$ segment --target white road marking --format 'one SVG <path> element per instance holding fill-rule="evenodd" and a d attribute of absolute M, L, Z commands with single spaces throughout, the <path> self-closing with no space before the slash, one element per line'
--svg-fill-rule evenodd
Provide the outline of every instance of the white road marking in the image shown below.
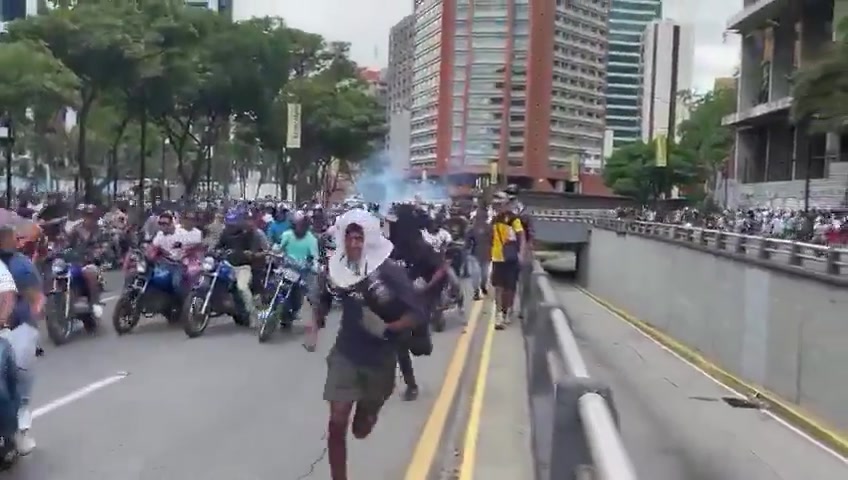
<path fill-rule="evenodd" d="M 743 399 L 748 399 L 746 395 L 723 383 L 709 374 L 699 367 L 667 347 L 626 320 L 621 318 L 620 315 L 578 289 L 575 289 L 591 301 L 603 309 L 609 312 L 616 318 L 645 338 L 710 380 L 734 395 L 738 398 Z M 835 450 L 796 427 L 779 416 L 766 409 L 759 409 L 759 411 L 777 422 L 788 429 L 845 464 L 848 465 L 848 459 Z"/>
<path fill-rule="evenodd" d="M 67 405 L 91 394 L 97 391 L 114 384 L 126 378 L 129 374 L 126 372 L 120 372 L 116 374 L 105 378 L 80 388 L 68 394 L 54 400 L 36 409 L 32 413 L 32 418 L 34 419 L 47 414 L 59 408 Z"/>
<path fill-rule="evenodd" d="M 101 299 L 101 302 L 107 302 L 118 299 L 121 296 L 119 295 L 113 295 L 109 296 L 103 297 Z"/>

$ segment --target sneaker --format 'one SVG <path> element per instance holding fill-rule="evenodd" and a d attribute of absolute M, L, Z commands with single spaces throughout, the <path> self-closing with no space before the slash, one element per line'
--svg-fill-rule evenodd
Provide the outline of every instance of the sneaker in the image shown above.
<path fill-rule="evenodd" d="M 404 401 L 415 401 L 418 397 L 419 391 L 417 386 L 408 386 L 404 393 L 403 398 Z"/>
<path fill-rule="evenodd" d="M 504 330 L 507 325 L 506 316 L 504 312 L 500 311 L 497 314 L 497 316 L 495 326 L 496 331 L 497 330 Z"/>
<path fill-rule="evenodd" d="M 484 286 L 485 287 L 481 287 L 481 291 L 483 296 L 488 296 L 489 293 L 487 288 Z"/>
<path fill-rule="evenodd" d="M 18 453 L 22 456 L 25 456 L 32 452 L 36 447 L 36 443 L 32 436 L 30 435 L 29 430 L 22 430 L 16 434 L 16 441 Z"/>
<path fill-rule="evenodd" d="M 94 317 L 98 319 L 102 318 L 104 308 L 102 304 L 97 303 L 92 305 L 92 313 Z"/>
<path fill-rule="evenodd" d="M 475 290 L 473 299 L 476 301 L 482 300 L 481 299 L 481 294 L 480 290 Z"/>

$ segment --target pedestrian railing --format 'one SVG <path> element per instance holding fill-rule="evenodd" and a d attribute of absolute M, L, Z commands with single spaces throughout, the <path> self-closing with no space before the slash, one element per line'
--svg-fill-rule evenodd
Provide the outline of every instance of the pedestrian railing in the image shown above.
<path fill-rule="evenodd" d="M 618 419 L 610 387 L 592 378 L 589 374 L 566 314 L 556 297 L 548 275 L 542 268 L 539 262 L 534 260 L 522 273 L 520 288 L 520 307 L 527 362 L 528 386 L 532 420 L 534 460 L 537 480 L 636 480 L 636 475 L 618 430 Z"/>
<path fill-rule="evenodd" d="M 695 227 L 601 217 L 596 217 L 593 223 L 595 227 L 612 230 L 624 234 L 630 233 L 687 244 L 711 250 L 745 256 L 763 261 L 803 268 L 832 276 L 844 276 L 848 271 L 848 249 L 781 239 L 741 234 Z"/>

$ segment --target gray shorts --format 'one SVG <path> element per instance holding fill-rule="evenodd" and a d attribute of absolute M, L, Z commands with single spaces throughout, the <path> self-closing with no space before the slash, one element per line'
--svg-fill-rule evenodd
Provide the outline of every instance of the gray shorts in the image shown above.
<path fill-rule="evenodd" d="M 376 414 L 385 402 L 393 393 L 395 382 L 397 359 L 393 349 L 391 355 L 387 355 L 385 361 L 380 366 L 363 366 L 355 364 L 333 349 L 327 357 L 328 372 L 323 397 L 327 401 L 350 402 L 360 403 Z"/>

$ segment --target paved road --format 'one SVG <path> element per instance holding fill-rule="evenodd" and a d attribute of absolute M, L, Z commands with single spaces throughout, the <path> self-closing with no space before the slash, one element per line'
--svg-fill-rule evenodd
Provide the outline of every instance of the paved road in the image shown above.
<path fill-rule="evenodd" d="M 833 480 L 848 478 L 848 462 L 822 449 L 759 410 L 732 408 L 721 398 L 735 395 L 678 359 L 577 290 L 565 283 L 556 283 L 557 292 L 573 323 L 577 338 L 591 375 L 611 385 L 621 418 L 623 438 L 641 479 L 657 480 L 779 480 L 800 479 Z"/>
<path fill-rule="evenodd" d="M 32 428 L 39 447 L 6 477 L 15 480 L 183 480 L 194 477 L 209 480 L 257 480 L 310 478 L 324 480 L 329 478 L 324 451 L 327 408 L 321 397 L 326 370 L 324 358 L 333 339 L 337 312 L 321 339 L 318 353 L 308 353 L 301 348 L 299 335 L 282 335 L 271 344 L 259 345 L 254 331 L 235 326 L 229 319 L 219 319 L 202 338 L 188 340 L 180 328 L 170 327 L 161 318 L 142 323 L 133 334 L 117 338 L 107 323 L 96 338 L 81 337 L 60 348 L 51 348 L 38 363 L 34 405 L 39 413 Z M 352 478 L 401 479 L 421 428 L 440 387 L 443 373 L 462 328 L 457 321 L 448 331 L 435 335 L 436 355 L 415 361 L 422 394 L 416 403 L 404 403 L 395 396 L 389 402 L 372 437 L 364 441 L 350 440 L 349 464 Z M 114 275 L 108 283 L 115 290 L 119 281 Z M 115 302 L 107 301 L 106 315 L 110 315 Z M 95 391 L 73 395 L 88 386 Z"/>

